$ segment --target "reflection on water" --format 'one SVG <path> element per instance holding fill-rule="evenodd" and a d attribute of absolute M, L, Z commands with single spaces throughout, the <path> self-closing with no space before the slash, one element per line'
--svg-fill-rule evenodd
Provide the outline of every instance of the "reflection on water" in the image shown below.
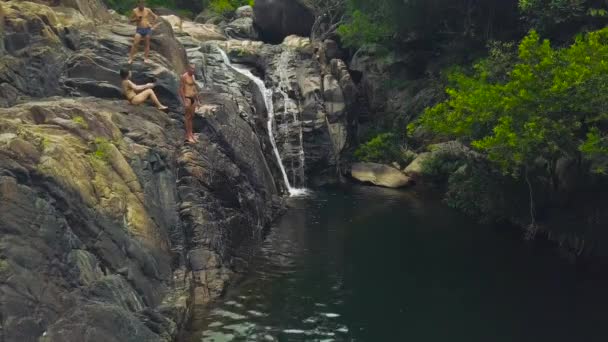
<path fill-rule="evenodd" d="M 252 341 L 461 341 L 465 342 L 522 341 L 608 341 L 608 329 L 602 320 L 608 313 L 608 300 L 603 290 L 605 282 L 589 278 L 555 256 L 552 251 L 525 244 L 511 234 L 492 227 L 475 224 L 434 200 L 428 200 L 410 192 L 367 187 L 333 189 L 305 198 L 290 199 L 292 207 L 276 225 L 264 243 L 254 254 L 251 270 L 221 301 L 202 316 L 196 317 L 189 342 Z"/>

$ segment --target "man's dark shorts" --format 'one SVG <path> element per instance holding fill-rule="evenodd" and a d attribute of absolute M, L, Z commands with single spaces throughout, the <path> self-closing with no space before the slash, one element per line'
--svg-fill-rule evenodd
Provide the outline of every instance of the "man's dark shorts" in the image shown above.
<path fill-rule="evenodd" d="M 146 37 L 151 32 L 151 28 L 139 28 L 139 26 L 136 30 L 136 33 L 142 36 L 142 37 Z"/>

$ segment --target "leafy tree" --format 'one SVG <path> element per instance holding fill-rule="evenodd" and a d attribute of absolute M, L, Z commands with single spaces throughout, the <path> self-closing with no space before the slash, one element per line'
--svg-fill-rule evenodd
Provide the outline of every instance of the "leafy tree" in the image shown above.
<path fill-rule="evenodd" d="M 416 123 L 438 134 L 457 137 L 470 142 L 472 146 L 483 152 L 505 172 L 516 177 L 541 163 L 552 176 L 558 159 L 565 156 L 575 157 L 581 152 L 587 157 L 608 152 L 605 132 L 602 128 L 608 118 L 608 28 L 579 36 L 569 48 L 553 49 L 548 40 L 541 40 L 535 31 L 531 31 L 520 43 L 517 62 L 502 81 L 489 79 L 488 63 L 478 63 L 474 76 L 469 76 L 458 72 L 451 75 L 452 87 L 447 89 L 448 100 L 426 110 Z"/>
<path fill-rule="evenodd" d="M 406 165 L 414 159 L 414 153 L 399 145 L 399 140 L 398 136 L 392 133 L 381 133 L 359 146 L 355 153 L 355 157 L 359 160 L 365 162 L 387 163 L 396 162 Z"/>
<path fill-rule="evenodd" d="M 557 39 L 566 40 L 570 38 L 571 34 L 582 30 L 585 26 L 589 28 L 600 28 L 605 24 L 606 10 L 608 3 L 604 0 L 518 0 L 518 6 L 526 22 L 533 28 L 545 35 Z"/>
<path fill-rule="evenodd" d="M 230 15 L 233 12 L 239 7 L 247 5 L 254 6 L 254 0 L 210 0 L 209 7 L 213 12 L 226 16 Z"/>
<path fill-rule="evenodd" d="M 511 37 L 511 30 L 517 30 L 518 13 L 516 0 L 490 0 L 468 1 L 438 0 L 349 0 L 348 11 L 348 20 L 340 27 L 339 32 L 342 38 L 347 40 L 350 45 L 359 45 L 380 41 L 397 45 L 402 42 L 415 41 L 426 41 L 435 43 L 457 39 L 465 39 L 477 41 L 492 38 L 500 38 Z"/>
<path fill-rule="evenodd" d="M 390 37 L 392 35 L 393 29 L 390 25 L 382 21 L 381 20 L 379 15 L 370 15 L 358 10 L 354 10 L 350 15 L 349 23 L 339 26 L 337 31 L 344 45 L 348 47 L 357 47 L 366 44 L 385 43 Z"/>

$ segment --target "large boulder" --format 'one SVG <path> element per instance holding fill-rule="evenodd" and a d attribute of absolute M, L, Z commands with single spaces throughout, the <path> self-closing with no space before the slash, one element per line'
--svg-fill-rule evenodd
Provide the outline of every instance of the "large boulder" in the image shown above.
<path fill-rule="evenodd" d="M 250 17 L 243 17 L 234 20 L 227 25 L 224 29 L 226 33 L 230 38 L 252 40 L 258 40 L 258 33 L 256 29 L 253 24 L 253 19 Z"/>
<path fill-rule="evenodd" d="M 272 43 L 280 43 L 286 36 L 294 34 L 301 36 L 309 36 L 314 21 L 314 17 L 311 10 L 296 0 L 259 0 L 255 2 L 254 11 L 254 15 L 255 25 L 259 28 L 261 40 Z"/>
<path fill-rule="evenodd" d="M 351 176 L 355 179 L 359 181 L 385 187 L 394 188 L 404 187 L 411 183 L 411 179 L 405 175 L 399 170 L 393 167 L 387 165 L 372 163 L 356 163 L 352 165 Z"/>
<path fill-rule="evenodd" d="M 235 14 L 236 18 L 244 18 L 246 17 L 253 18 L 254 14 L 253 8 L 251 6 L 247 5 L 246 6 L 242 6 L 236 9 Z"/>
<path fill-rule="evenodd" d="M 424 169 L 424 165 L 428 160 L 432 159 L 433 155 L 431 152 L 424 152 L 417 155 L 414 160 L 402 171 L 409 176 L 417 178 L 423 174 Z"/>
<path fill-rule="evenodd" d="M 203 24 L 187 21 L 183 21 L 182 26 L 182 32 L 186 33 L 196 39 L 202 42 L 214 40 L 225 40 L 227 39 L 224 33 L 218 26 L 211 24 Z"/>
<path fill-rule="evenodd" d="M 206 9 L 200 13 L 196 16 L 194 20 L 196 23 L 205 24 L 209 24 L 218 25 L 223 22 L 225 21 L 225 20 L 223 16 L 214 12 L 209 9 Z"/>

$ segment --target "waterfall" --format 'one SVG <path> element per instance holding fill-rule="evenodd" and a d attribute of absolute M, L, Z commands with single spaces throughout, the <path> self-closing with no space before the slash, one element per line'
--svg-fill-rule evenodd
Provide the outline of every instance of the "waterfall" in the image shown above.
<path fill-rule="evenodd" d="M 286 50 L 281 53 L 277 68 L 279 75 L 279 91 L 283 97 L 284 101 L 284 115 L 288 115 L 288 109 L 289 97 L 287 93 L 289 89 L 289 81 L 287 73 L 288 65 L 290 56 L 288 50 Z M 294 111 L 292 111 L 293 121 L 292 125 L 299 127 L 298 128 L 299 148 L 298 153 L 300 177 L 304 180 L 305 157 L 303 145 L 303 132 L 302 125 L 298 118 L 299 108 L 299 103 Z M 294 174 L 294 182 L 295 180 L 295 172 L 292 170 Z"/>
<path fill-rule="evenodd" d="M 308 191 L 304 188 L 293 188 L 290 183 L 278 149 L 276 143 L 273 132 L 274 120 L 274 107 L 272 97 L 273 92 L 271 89 L 267 89 L 263 81 L 254 75 L 250 70 L 233 65 L 230 61 L 225 51 L 221 49 L 218 49 L 222 57 L 224 63 L 235 71 L 252 80 L 262 94 L 264 99 L 264 103 L 268 116 L 267 127 L 269 138 L 286 186 L 290 196 L 300 196 L 306 194 Z"/>

